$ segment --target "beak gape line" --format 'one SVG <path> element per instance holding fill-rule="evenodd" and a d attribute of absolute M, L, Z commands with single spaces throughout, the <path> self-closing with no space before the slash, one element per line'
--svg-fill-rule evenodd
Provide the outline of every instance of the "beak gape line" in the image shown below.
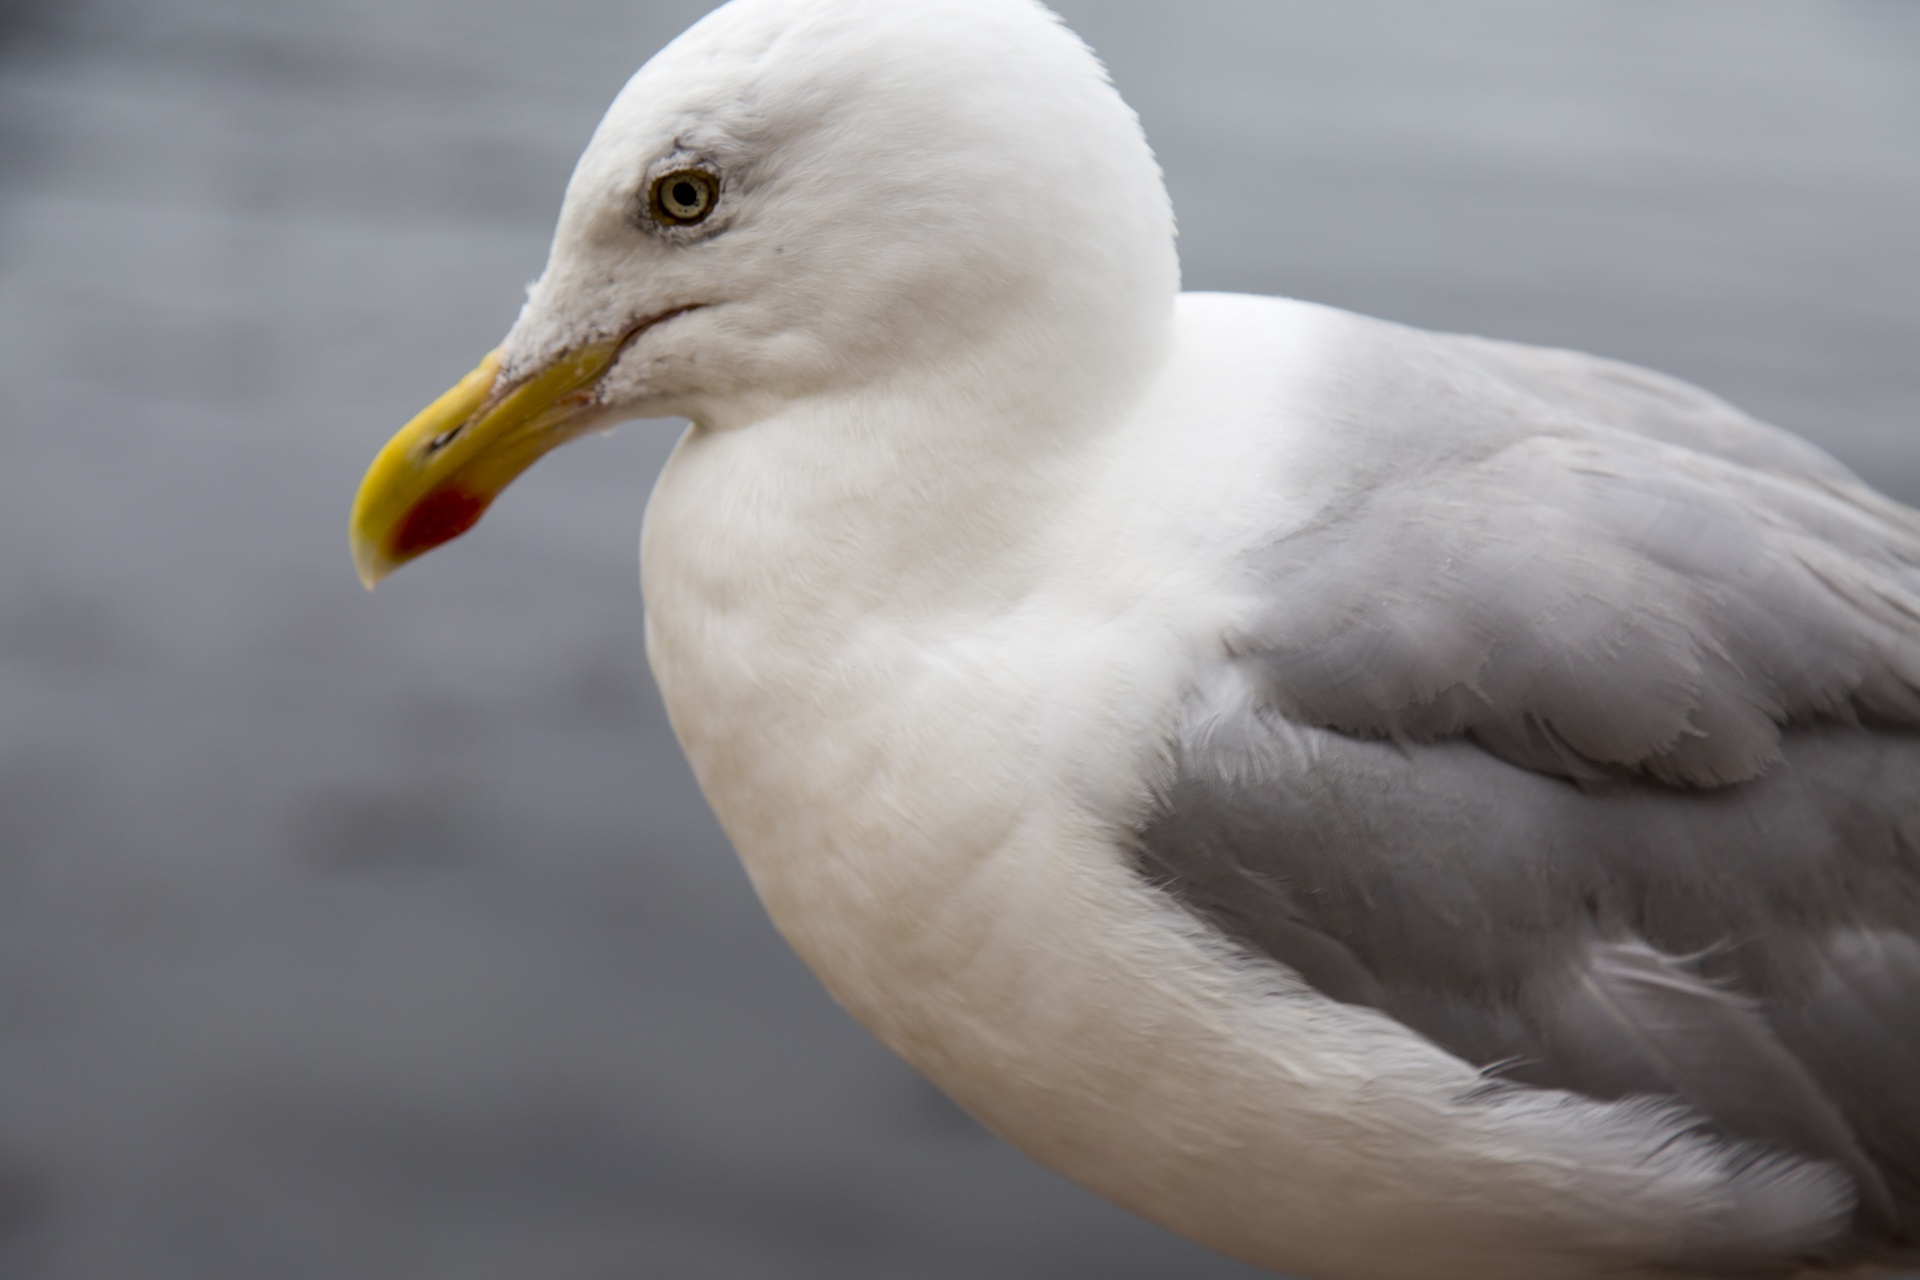
<path fill-rule="evenodd" d="M 651 328 L 698 308 L 698 304 L 674 308 L 636 321 L 617 336 L 573 347 L 507 389 L 498 386 L 501 360 L 498 349 L 398 432 L 378 454 L 362 482 L 349 524 L 353 555 L 360 578 L 369 589 L 398 566 L 470 530 L 502 490 L 550 449 L 578 436 L 595 417 L 598 384 L 626 346 Z"/>

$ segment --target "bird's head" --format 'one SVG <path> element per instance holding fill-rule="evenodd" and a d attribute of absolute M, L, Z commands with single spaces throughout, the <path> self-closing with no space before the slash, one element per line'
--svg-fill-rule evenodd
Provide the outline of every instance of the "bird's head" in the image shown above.
<path fill-rule="evenodd" d="M 400 564 L 466 531 L 507 484 L 553 446 L 623 418 L 684 415 L 704 430 L 739 430 L 799 399 L 921 383 L 964 398 L 989 381 L 1002 390 L 1111 378 L 1162 341 L 1178 282 L 1170 205 L 1139 126 L 1088 50 L 1034 0 L 733 0 L 658 53 L 621 91 L 581 157 L 567 189 L 548 263 L 501 347 L 392 439 L 367 472 L 351 518 L 355 563 L 369 587 Z"/>

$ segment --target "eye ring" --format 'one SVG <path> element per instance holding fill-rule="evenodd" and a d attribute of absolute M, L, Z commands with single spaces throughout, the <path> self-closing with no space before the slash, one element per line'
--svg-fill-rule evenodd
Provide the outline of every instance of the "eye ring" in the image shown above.
<path fill-rule="evenodd" d="M 649 203 L 651 214 L 658 223 L 668 226 L 689 226 L 702 222 L 711 214 L 717 203 L 718 182 L 714 175 L 702 169 L 682 169 L 663 174 L 654 180 L 650 188 Z"/>

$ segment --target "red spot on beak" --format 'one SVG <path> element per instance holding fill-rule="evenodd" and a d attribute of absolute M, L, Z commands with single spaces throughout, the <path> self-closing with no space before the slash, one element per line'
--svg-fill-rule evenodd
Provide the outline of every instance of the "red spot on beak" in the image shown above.
<path fill-rule="evenodd" d="M 411 558 L 464 534 L 481 518 L 492 499 L 455 489 L 442 489 L 420 500 L 401 521 L 393 537 L 392 553 L 397 561 Z"/>

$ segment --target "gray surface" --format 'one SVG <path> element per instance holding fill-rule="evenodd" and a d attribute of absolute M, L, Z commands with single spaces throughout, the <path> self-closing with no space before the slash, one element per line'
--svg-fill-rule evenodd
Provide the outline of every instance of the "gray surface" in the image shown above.
<path fill-rule="evenodd" d="M 551 456 L 470 536 L 365 597 L 346 562 L 344 509 L 374 447 L 502 334 L 539 262 L 568 167 L 616 87 L 698 4 L 472 0 L 105 0 L 59 9 L 0 57 L 0 1057 L 0 1274 L 64 1280 L 577 1277 L 1197 1277 L 1245 1275 L 1044 1175 L 942 1105 L 830 1004 L 768 928 L 678 760 L 641 663 L 633 545 L 642 495 L 672 431 L 643 426 Z M 1190 285 L 1297 293 L 1410 321 L 1586 347 L 1680 373 L 1823 442 L 1891 493 L 1920 498 L 1920 12 L 1907 2 L 1422 0 L 1159 5 L 1085 0 L 1063 6 L 1141 110 L 1173 182 Z"/>

